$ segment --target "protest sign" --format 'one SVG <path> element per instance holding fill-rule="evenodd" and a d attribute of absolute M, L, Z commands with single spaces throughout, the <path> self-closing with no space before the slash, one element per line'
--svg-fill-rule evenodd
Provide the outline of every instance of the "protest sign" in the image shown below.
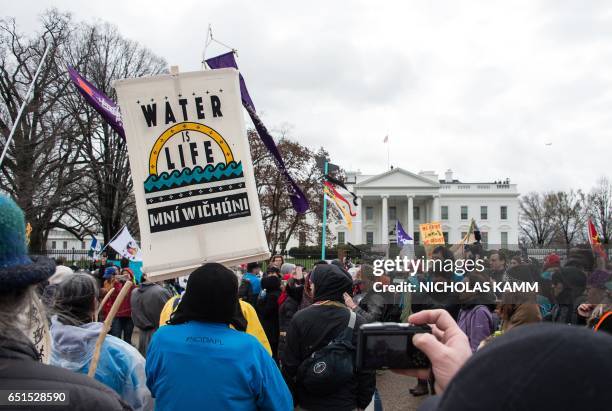
<path fill-rule="evenodd" d="M 444 237 L 440 222 L 433 222 L 429 223 L 421 224 L 419 226 L 421 236 L 421 240 L 422 244 L 426 246 L 431 245 L 444 245 L 445 243 Z"/>
<path fill-rule="evenodd" d="M 229 265 L 265 259 L 269 256 L 255 184 L 241 102 L 237 70 L 229 68 L 180 74 L 121 80 L 115 83 L 126 135 L 138 215 L 144 273 L 157 280 L 176 277 L 189 273 L 204 262 L 214 261 Z"/>

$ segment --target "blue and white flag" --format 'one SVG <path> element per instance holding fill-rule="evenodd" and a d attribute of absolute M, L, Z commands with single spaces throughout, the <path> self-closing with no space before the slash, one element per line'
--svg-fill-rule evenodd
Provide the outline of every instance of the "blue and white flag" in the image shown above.
<path fill-rule="evenodd" d="M 90 247 L 90 254 L 94 259 L 98 259 L 100 252 L 101 254 L 102 247 L 100 242 L 98 242 L 95 236 L 92 236 L 92 239 Z"/>
<path fill-rule="evenodd" d="M 397 243 L 400 246 L 408 245 L 409 244 L 413 244 L 413 238 L 406 233 L 398 220 L 396 223 L 396 227 Z"/>

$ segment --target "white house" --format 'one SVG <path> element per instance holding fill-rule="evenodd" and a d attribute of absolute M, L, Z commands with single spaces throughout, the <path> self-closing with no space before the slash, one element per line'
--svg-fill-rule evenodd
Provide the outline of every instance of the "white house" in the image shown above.
<path fill-rule="evenodd" d="M 46 250 L 54 250 L 55 254 L 65 254 L 67 257 L 73 250 L 78 251 L 82 251 L 89 250 L 91 246 L 92 237 L 88 236 L 82 241 L 75 237 L 74 235 L 67 231 L 62 229 L 51 229 L 49 232 L 46 244 Z M 102 234 L 96 234 L 97 241 L 102 242 Z"/>
<path fill-rule="evenodd" d="M 471 219 L 475 220 L 482 234 L 482 243 L 499 246 L 518 245 L 519 227 L 519 195 L 516 184 L 512 184 L 508 181 L 484 182 L 463 182 L 453 178 L 453 172 L 448 169 L 443 180 L 433 171 L 422 171 L 416 174 L 400 168 L 393 169 L 377 175 L 365 175 L 358 172 L 348 172 L 345 183 L 359 197 L 352 229 L 349 230 L 344 221 L 329 226 L 336 244 L 350 242 L 354 244 L 387 244 L 396 242 L 396 221 L 399 220 L 405 231 L 415 238 L 415 244 L 419 243 L 419 224 L 434 221 L 440 221 L 448 244 L 456 243 L 464 237 L 468 230 Z M 287 247 L 297 246 L 299 242 L 293 239 Z"/>

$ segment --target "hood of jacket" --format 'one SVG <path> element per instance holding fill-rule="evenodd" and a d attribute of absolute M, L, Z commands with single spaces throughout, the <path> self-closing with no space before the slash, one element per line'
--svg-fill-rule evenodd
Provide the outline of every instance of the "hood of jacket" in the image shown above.
<path fill-rule="evenodd" d="M 298 280 L 290 280 L 287 285 L 285 289 L 288 297 L 292 298 L 298 302 L 298 304 L 300 303 L 303 295 L 304 285 L 303 279 L 301 282 Z"/>
<path fill-rule="evenodd" d="M 280 278 L 274 275 L 269 275 L 267 276 L 262 278 L 261 281 L 261 287 L 266 290 L 269 291 L 279 291 L 281 288 L 281 282 Z"/>
<path fill-rule="evenodd" d="M 143 282 L 145 283 L 141 283 L 136 290 L 136 291 L 140 293 L 144 293 L 148 291 L 157 284 L 152 282 Z"/>
<path fill-rule="evenodd" d="M 333 301 L 344 302 L 343 293 L 351 293 L 353 282 L 351 276 L 336 265 L 328 264 L 319 264 L 315 269 L 311 275 L 311 280 L 314 285 L 314 301 L 320 301 L 329 300 Z"/>
<path fill-rule="evenodd" d="M 53 342 L 53 357 L 60 356 L 68 360 L 85 364 L 91 357 L 97 339 L 104 325 L 98 321 L 77 326 L 62 324 L 55 315 L 51 320 L 51 325 L 50 330 Z"/>

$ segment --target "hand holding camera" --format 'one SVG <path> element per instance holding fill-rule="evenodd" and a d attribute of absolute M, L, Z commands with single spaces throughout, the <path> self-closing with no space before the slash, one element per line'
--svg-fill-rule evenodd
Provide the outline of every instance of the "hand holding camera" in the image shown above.
<path fill-rule="evenodd" d="M 467 336 L 461 330 L 447 311 L 440 309 L 426 310 L 409 316 L 408 321 L 414 324 L 429 324 L 432 333 L 417 333 L 412 338 L 413 345 L 425 354 L 431 363 L 431 370 L 427 369 L 395 369 L 395 373 L 416 377 L 422 379 L 428 379 L 431 371 L 434 374 L 436 391 L 441 394 L 446 388 L 450 381 L 472 354 Z"/>

